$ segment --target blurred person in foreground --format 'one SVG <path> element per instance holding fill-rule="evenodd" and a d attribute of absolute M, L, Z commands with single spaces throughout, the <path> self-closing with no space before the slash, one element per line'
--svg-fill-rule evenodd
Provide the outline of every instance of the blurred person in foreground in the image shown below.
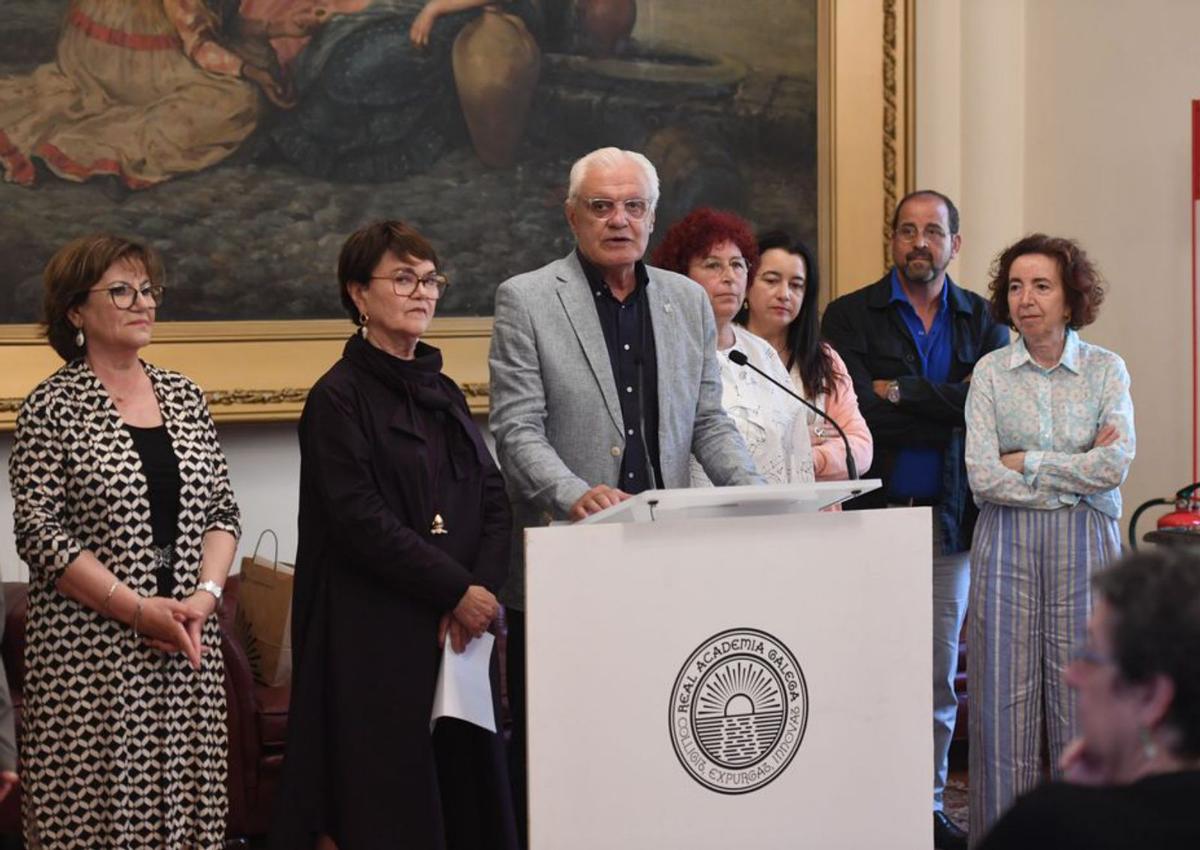
<path fill-rule="evenodd" d="M 1059 766 L 1064 780 L 1046 783 L 1023 797 L 995 824 L 980 846 L 981 850 L 1022 850 L 1046 847 L 1055 850 L 1161 850 L 1200 847 L 1200 558 L 1189 548 L 1133 553 L 1093 577 L 1092 585 L 1098 597 L 1088 625 L 1088 637 L 1066 670 L 1066 682 L 1078 695 L 1081 734 L 1066 747 Z"/>

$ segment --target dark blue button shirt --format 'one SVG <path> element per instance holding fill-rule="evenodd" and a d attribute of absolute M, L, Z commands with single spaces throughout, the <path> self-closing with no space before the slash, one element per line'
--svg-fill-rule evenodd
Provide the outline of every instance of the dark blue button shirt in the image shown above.
<path fill-rule="evenodd" d="M 618 488 L 628 493 L 635 494 L 651 488 L 650 463 L 660 487 L 662 478 L 659 456 L 657 376 L 656 353 L 653 328 L 646 291 L 650 281 L 644 263 L 635 263 L 636 288 L 623 302 L 616 299 L 603 279 L 602 273 L 577 250 L 576 254 L 584 270 L 604 335 L 619 399 L 625 430 L 625 449 L 623 453 Z M 645 430 L 645 445 L 641 436 L 643 426 Z"/>
<path fill-rule="evenodd" d="M 894 268 L 891 276 L 892 292 L 890 302 L 894 304 L 910 334 L 919 355 L 922 375 L 931 382 L 942 383 L 948 381 L 952 359 L 952 326 L 948 298 L 948 288 L 943 285 L 938 311 L 928 331 L 909 300 L 900 282 L 898 273 Z M 936 499 L 941 495 L 943 476 L 943 450 L 935 448 L 901 448 L 895 452 L 894 464 L 889 480 L 889 496 L 898 500 L 917 499 Z"/>

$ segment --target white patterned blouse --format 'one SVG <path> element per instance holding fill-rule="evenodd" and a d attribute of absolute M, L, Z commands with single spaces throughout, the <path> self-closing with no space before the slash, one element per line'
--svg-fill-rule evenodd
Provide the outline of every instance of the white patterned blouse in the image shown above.
<path fill-rule="evenodd" d="M 810 482 L 814 480 L 812 452 L 803 406 L 748 367 L 734 364 L 728 357 L 733 348 L 742 351 L 753 364 L 786 386 L 791 386 L 790 377 L 778 355 L 766 341 L 737 325 L 732 325 L 736 343 L 731 349 L 717 350 L 723 385 L 722 405 L 735 423 L 747 446 L 758 470 L 768 484 Z M 694 456 L 691 460 L 691 486 L 711 486 L 709 479 Z"/>

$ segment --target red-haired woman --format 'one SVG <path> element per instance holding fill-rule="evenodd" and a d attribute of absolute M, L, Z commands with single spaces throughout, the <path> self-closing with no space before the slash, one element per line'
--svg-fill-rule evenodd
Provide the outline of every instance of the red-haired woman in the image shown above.
<path fill-rule="evenodd" d="M 790 380 L 786 367 L 769 344 L 732 321 L 743 305 L 748 279 L 759 257 L 756 243 L 748 224 L 734 214 L 702 207 L 672 226 L 654 254 L 654 265 L 684 274 L 705 288 L 711 301 L 717 328 L 716 342 L 724 389 L 722 403 L 744 438 L 760 473 L 768 483 L 808 482 L 814 480 L 812 453 L 803 406 L 749 368 L 733 363 L 729 356 L 735 348 L 745 354 L 750 362 L 787 386 Z M 692 485 L 708 484 L 708 480 L 698 462 L 692 461 Z"/>

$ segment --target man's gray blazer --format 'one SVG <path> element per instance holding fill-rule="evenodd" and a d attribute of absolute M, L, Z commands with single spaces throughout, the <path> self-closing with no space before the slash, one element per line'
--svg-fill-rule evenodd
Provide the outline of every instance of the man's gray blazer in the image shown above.
<path fill-rule="evenodd" d="M 601 483 L 617 488 L 626 435 L 612 367 L 592 292 L 575 252 L 538 270 L 507 279 L 497 290 L 490 355 L 490 426 L 514 511 L 513 561 L 501 601 L 518 610 L 524 610 L 523 529 L 567 518 L 568 509 L 590 488 Z M 689 456 L 694 453 L 715 485 L 761 483 L 741 436 L 721 405 L 722 383 L 716 353 L 716 326 L 705 290 L 686 277 L 650 266 L 647 292 L 657 355 L 660 465 L 665 489 L 689 486 Z"/>

